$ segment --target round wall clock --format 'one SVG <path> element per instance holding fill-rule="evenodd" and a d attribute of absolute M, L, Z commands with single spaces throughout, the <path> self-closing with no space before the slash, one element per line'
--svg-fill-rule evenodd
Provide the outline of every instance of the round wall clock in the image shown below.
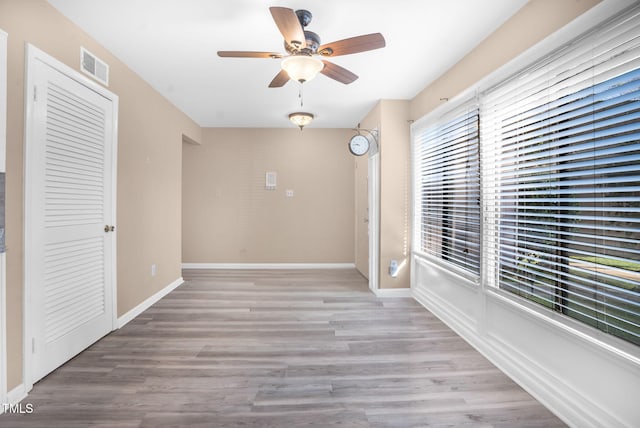
<path fill-rule="evenodd" d="M 348 146 L 351 153 L 356 156 L 361 156 L 367 153 L 370 147 L 370 140 L 364 135 L 359 134 L 352 137 L 349 142 Z"/>

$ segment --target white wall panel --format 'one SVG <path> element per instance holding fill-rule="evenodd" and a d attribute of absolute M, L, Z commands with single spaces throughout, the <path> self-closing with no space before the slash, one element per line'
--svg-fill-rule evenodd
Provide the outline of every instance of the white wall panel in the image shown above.
<path fill-rule="evenodd" d="M 441 319 L 513 379 L 571 426 L 582 427 L 633 427 L 640 421 L 640 407 L 636 404 L 640 385 L 640 360 L 632 354 L 597 339 L 597 332 L 583 333 L 580 326 L 540 314 L 538 309 L 495 292 L 471 285 L 464 279 L 438 268 L 418 257 L 414 257 L 413 296 L 423 305 Z"/>

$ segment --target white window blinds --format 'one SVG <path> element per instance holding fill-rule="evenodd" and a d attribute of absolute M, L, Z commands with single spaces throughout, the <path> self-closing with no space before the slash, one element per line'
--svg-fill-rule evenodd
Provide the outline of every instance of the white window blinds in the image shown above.
<path fill-rule="evenodd" d="M 636 344 L 640 344 L 640 15 L 636 13 L 608 24 L 564 48 L 484 96 L 481 107 L 484 211 L 486 222 L 485 233 L 486 269 L 489 283 Z"/>
<path fill-rule="evenodd" d="M 480 201 L 479 136 L 478 111 L 475 105 L 448 113 L 415 132 L 413 140 L 414 154 L 414 181 L 418 198 L 414 221 L 416 232 L 414 249 L 418 252 L 433 256 L 475 275 L 479 275 L 480 263 Z"/>

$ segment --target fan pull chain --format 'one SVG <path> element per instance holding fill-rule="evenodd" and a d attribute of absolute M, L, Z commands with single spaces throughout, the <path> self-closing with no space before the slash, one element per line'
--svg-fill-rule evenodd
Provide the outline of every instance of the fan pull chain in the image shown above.
<path fill-rule="evenodd" d="M 300 83 L 299 90 L 300 106 L 303 107 L 303 85 L 304 84 Z"/>

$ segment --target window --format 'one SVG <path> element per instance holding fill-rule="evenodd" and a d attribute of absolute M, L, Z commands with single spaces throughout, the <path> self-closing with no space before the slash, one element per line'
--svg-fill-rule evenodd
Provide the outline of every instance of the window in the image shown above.
<path fill-rule="evenodd" d="M 414 133 L 414 181 L 419 198 L 415 212 L 416 235 L 417 251 L 435 257 L 475 275 L 479 275 L 480 265 L 480 183 L 479 160 L 479 128 L 477 107 L 467 107 L 442 116 Z"/>
<path fill-rule="evenodd" d="M 483 191 L 485 196 L 487 269 L 488 283 L 640 346 L 640 19 L 636 13 L 575 42 L 487 94 L 482 101 Z"/>

